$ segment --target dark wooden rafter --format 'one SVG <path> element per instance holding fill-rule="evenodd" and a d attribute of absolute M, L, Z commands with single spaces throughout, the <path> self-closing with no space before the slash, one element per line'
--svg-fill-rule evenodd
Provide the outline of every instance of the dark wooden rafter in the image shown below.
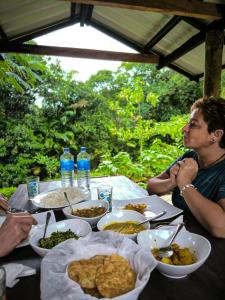
<path fill-rule="evenodd" d="M 91 19 L 93 11 L 93 5 L 89 5 L 81 4 L 80 7 L 80 25 L 83 26 L 86 24 L 89 24 L 89 22 Z"/>
<path fill-rule="evenodd" d="M 83 4 L 81 4 L 80 7 L 80 26 L 84 27 L 83 26 L 85 25 L 87 17 L 88 11 L 88 7 L 90 6 Z"/>
<path fill-rule="evenodd" d="M 88 10 L 86 20 L 86 24 L 90 25 L 89 24 L 89 23 L 92 17 L 94 6 L 92 5 L 88 5 Z"/>
<path fill-rule="evenodd" d="M 71 15 L 70 13 L 71 19 L 75 19 L 76 17 L 76 7 L 77 7 L 76 3 L 71 3 L 71 8 L 70 6 Z"/>
<path fill-rule="evenodd" d="M 206 33 L 204 32 L 200 32 L 198 33 L 192 37 L 186 42 L 171 53 L 163 58 L 162 57 L 158 66 L 158 69 L 160 69 L 168 65 L 182 56 L 198 46 L 199 45 L 204 42 Z"/>
<path fill-rule="evenodd" d="M 140 45 L 124 36 L 123 36 L 119 33 L 111 28 L 105 25 L 98 21 L 92 19 L 89 23 L 91 26 L 100 31 L 104 33 L 122 43 L 133 49 L 138 52 L 141 52 L 142 47 Z"/>
<path fill-rule="evenodd" d="M 49 55 L 57 56 L 74 57 L 84 58 L 99 59 L 107 60 L 122 61 L 131 62 L 148 63 L 158 64 L 160 58 L 156 55 L 150 54 L 142 54 L 117 52 L 107 51 L 96 50 L 84 49 L 80 49 L 64 47 L 41 46 L 39 45 L 31 45 L 23 44 L 9 43 L 0 46 L 0 52 L 6 53 L 9 52 L 22 53 L 26 54 Z"/>
<path fill-rule="evenodd" d="M 88 4 L 102 6 L 106 6 L 116 8 L 121 8 L 137 10 L 155 12 L 174 15 L 184 16 L 197 18 L 211 20 L 217 20 L 223 17 L 222 11 L 220 9 L 221 6 L 217 4 L 205 2 L 195 0 L 189 1 L 191 0 L 182 0 L 184 1 L 176 0 L 153 0 L 149 1 L 143 0 L 86 0 L 63 0 L 65 1 L 74 2 L 84 4 Z"/>
<path fill-rule="evenodd" d="M 181 18 L 179 16 L 175 16 L 170 20 L 169 20 L 165 26 L 161 28 L 157 34 L 144 46 L 141 52 L 144 53 L 146 53 L 155 45 L 171 30 L 180 22 Z"/>
<path fill-rule="evenodd" d="M 4 30 L 0 24 L 0 32 L 1 40 L 7 42 L 8 42 L 8 38 Z"/>
<path fill-rule="evenodd" d="M 121 36 L 119 33 L 103 24 L 97 21 L 92 20 L 90 23 L 90 25 L 91 25 L 98 30 L 106 34 L 119 41 L 138 52 L 140 52 L 142 51 L 142 47 L 138 44 L 133 41 L 130 40 L 126 37 Z M 191 80 L 196 81 L 198 81 L 198 76 L 197 78 L 191 74 L 183 70 L 177 66 L 172 64 L 169 64 L 168 68 L 169 67 L 174 70 L 180 73 L 185 76 Z M 159 56 L 160 58 L 161 54 L 159 52 L 151 50 L 151 51 L 148 52 Z"/>
<path fill-rule="evenodd" d="M 168 67 L 173 70 L 183 75 L 189 79 L 189 80 L 197 82 L 199 81 L 199 78 L 194 75 L 191 74 L 182 69 L 176 65 L 174 64 L 169 64 Z"/>
<path fill-rule="evenodd" d="M 181 19 L 187 23 L 200 31 L 205 30 L 207 26 L 205 23 L 202 23 L 204 22 L 193 18 L 187 17 L 181 17 Z"/>
<path fill-rule="evenodd" d="M 38 37 L 63 28 L 76 24 L 79 22 L 79 18 L 77 17 L 73 19 L 69 18 L 64 19 L 48 25 L 49 26 L 43 26 L 39 28 L 35 29 L 35 31 L 30 31 L 23 33 L 20 34 L 20 36 L 18 36 L 10 38 L 10 42 L 14 42 L 21 43 L 31 40 Z"/>
<path fill-rule="evenodd" d="M 219 28 L 222 26 L 224 29 L 225 25 L 225 19 L 223 19 L 221 20 L 212 22 L 202 31 L 193 36 L 187 41 L 186 42 L 171 53 L 163 58 L 161 58 L 158 68 L 159 69 L 163 68 L 163 67 L 168 65 L 179 58 L 198 46 L 205 41 L 206 33 L 208 31 L 214 28 Z"/>

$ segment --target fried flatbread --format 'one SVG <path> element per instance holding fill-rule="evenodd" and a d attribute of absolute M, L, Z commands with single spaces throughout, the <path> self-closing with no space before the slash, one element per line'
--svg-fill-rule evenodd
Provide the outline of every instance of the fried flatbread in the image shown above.
<path fill-rule="evenodd" d="M 126 293 L 133 289 L 135 286 L 136 278 L 136 274 L 129 265 L 128 261 L 122 257 L 117 255 L 113 255 L 106 258 L 104 264 L 100 266 L 96 275 L 96 284 L 100 294 L 104 297 L 112 298 Z"/>
<path fill-rule="evenodd" d="M 111 298 L 121 295 L 130 291 L 135 287 L 136 278 L 136 274 L 130 266 L 128 261 L 124 258 L 116 254 L 110 256 L 98 255 L 86 260 L 72 261 L 68 266 L 68 274 L 70 278 L 78 283 L 81 287 L 85 293 L 89 294 L 98 298 L 106 297 Z"/>
<path fill-rule="evenodd" d="M 70 278 L 75 281 L 83 288 L 91 289 L 96 288 L 96 284 L 95 281 L 97 269 L 103 264 L 106 256 L 101 256 L 99 255 L 87 260 L 74 261 L 69 264 L 68 269 L 68 273 Z"/>

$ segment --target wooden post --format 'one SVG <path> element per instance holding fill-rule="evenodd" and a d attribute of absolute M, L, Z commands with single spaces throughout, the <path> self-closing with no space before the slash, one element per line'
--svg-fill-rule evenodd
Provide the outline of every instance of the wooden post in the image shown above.
<path fill-rule="evenodd" d="M 208 97 L 213 96 L 217 97 L 220 95 L 221 89 L 221 75 L 222 59 L 224 40 L 224 29 L 212 29 L 206 33 L 205 54 L 205 65 L 204 88 L 204 97 Z"/>

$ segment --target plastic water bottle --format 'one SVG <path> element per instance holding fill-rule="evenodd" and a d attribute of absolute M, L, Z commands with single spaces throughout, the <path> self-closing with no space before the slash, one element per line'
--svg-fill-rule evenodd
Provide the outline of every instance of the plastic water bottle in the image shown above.
<path fill-rule="evenodd" d="M 77 156 L 77 175 L 78 187 L 84 188 L 85 189 L 90 190 L 90 157 L 88 153 L 86 151 L 86 147 L 81 147 L 79 154 Z"/>
<path fill-rule="evenodd" d="M 64 148 L 64 152 L 60 157 L 60 161 L 61 179 L 61 183 L 63 187 L 72 186 L 74 185 L 74 158 L 72 154 L 70 152 L 69 148 Z"/>

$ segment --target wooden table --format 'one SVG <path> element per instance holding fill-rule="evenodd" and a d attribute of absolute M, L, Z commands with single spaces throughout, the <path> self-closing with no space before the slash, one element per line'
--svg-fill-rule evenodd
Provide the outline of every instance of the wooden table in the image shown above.
<path fill-rule="evenodd" d="M 200 234 L 206 237 L 211 243 L 212 247 L 212 251 L 206 263 L 199 269 L 185 278 L 177 280 L 168 278 L 162 275 L 155 269 L 152 273 L 149 282 L 139 297 L 139 300 L 191 300 L 221 300 L 225 299 L 225 239 L 217 239 L 212 237 L 195 221 L 193 217 L 185 214 L 184 218 L 187 223 L 187 230 Z M 22 263 L 36 268 L 37 274 L 32 276 L 21 278 L 19 283 L 12 288 L 7 290 L 7 300 L 23 299 L 24 300 L 40 300 L 40 268 L 41 258 L 32 250 L 30 245 L 22 248 L 16 249 L 9 255 L 0 259 L 0 264 L 12 262 Z M 127 178 L 122 176 L 115 177 L 93 178 L 91 183 L 92 198 L 96 199 L 96 186 L 102 184 L 109 184 L 113 186 L 113 194 L 115 199 L 128 199 L 142 197 L 147 195 L 146 191 L 141 188 Z M 26 185 L 20 185 L 10 200 L 10 204 L 20 208 L 31 206 L 27 198 Z M 41 183 L 41 191 L 47 191 L 60 186 L 60 182 L 53 181 L 51 182 L 45 182 Z M 63 218 L 62 211 L 56 211 L 56 217 L 58 221 Z"/>

